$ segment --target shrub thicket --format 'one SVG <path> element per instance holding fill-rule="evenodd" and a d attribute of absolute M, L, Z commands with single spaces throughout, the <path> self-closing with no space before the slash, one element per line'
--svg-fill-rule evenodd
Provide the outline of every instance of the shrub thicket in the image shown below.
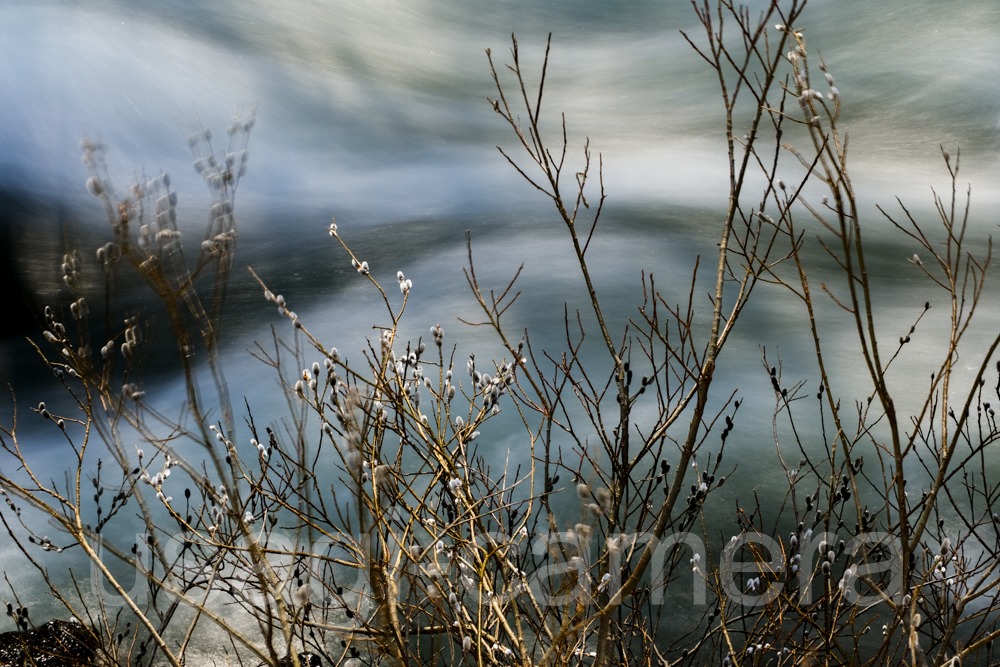
<path fill-rule="evenodd" d="M 49 585 L 101 658 L 75 651 L 80 662 L 183 665 L 200 626 L 221 627 L 231 643 L 216 654 L 248 664 L 645 664 L 933 664 L 988 661 L 996 634 L 998 487 L 987 475 L 986 447 L 999 436 L 984 384 L 999 336 L 984 353 L 961 346 L 981 301 L 989 260 L 968 251 L 968 206 L 956 190 L 960 156 L 942 150 L 951 193 L 935 199 L 941 225 L 926 230 L 907 213 L 886 215 L 916 252 L 912 261 L 951 304 L 924 398 L 911 415 L 896 407 L 892 365 L 931 310 L 922 309 L 902 337 L 883 335 L 865 252 L 862 218 L 847 168 L 847 141 L 838 124 L 841 101 L 832 73 L 808 49 L 799 25 L 804 2 L 772 3 L 759 16 L 723 1 L 714 6 L 695 5 L 705 34 L 685 37 L 718 77 L 730 176 L 707 312 L 695 306 L 696 283 L 662 290 L 645 273 L 639 313 L 627 323 L 607 320 L 587 259 L 605 199 L 600 163 L 585 144 L 578 162 L 568 147 L 565 116 L 553 141 L 541 120 L 548 53 L 536 83 L 522 68 L 515 39 L 506 68 L 490 67 L 497 88 L 492 108 L 513 130 L 514 149 L 499 151 L 527 182 L 551 200 L 578 262 L 596 329 L 566 314 L 566 350 L 542 353 L 507 313 L 519 294 L 515 282 L 491 290 L 476 275 L 470 238 L 466 274 L 471 292 L 504 353 L 488 360 L 453 347 L 438 323 L 416 341 L 400 335 L 413 283 L 355 255 L 334 222 L 328 232 L 386 307 L 374 337 L 348 352 L 325 345 L 265 276 L 255 275 L 266 298 L 290 323 L 252 353 L 279 378 L 286 416 L 265 426 L 254 420 L 254 405 L 230 397 L 219 352 L 222 315 L 237 239 L 234 197 L 243 172 L 253 115 L 233 121 L 224 156 L 217 156 L 207 129 L 190 137 L 195 166 L 213 193 L 208 225 L 200 245 L 182 244 L 169 176 L 134 181 L 122 197 L 114 193 L 99 142 L 84 140 L 89 190 L 103 204 L 113 235 L 96 253 L 106 290 L 103 336 L 94 342 L 81 252 L 67 252 L 63 267 L 71 301 L 45 310 L 46 341 L 37 351 L 70 396 L 76 410 L 57 415 L 42 404 L 31 410 L 61 432 L 71 464 L 64 482 L 42 479 L 13 425 L 2 430 L 3 521 L 16 543 L 50 582 L 38 551 L 85 553 L 100 587 Z M 775 465 L 787 486 L 781 506 L 738 505 L 739 532 L 725 539 L 704 505 L 733 468 L 725 445 L 741 408 L 733 387 L 712 387 L 719 355 L 761 282 L 779 286 L 805 313 L 821 382 L 810 408 L 804 386 L 763 356 L 774 394 Z M 115 282 L 137 276 L 161 303 L 176 342 L 187 397 L 179 418 L 162 411 L 142 391 L 146 345 L 140 316 L 114 312 Z M 868 377 L 870 393 L 842 402 L 821 330 L 839 316 L 856 337 L 855 373 Z M 480 448 L 503 437 L 490 422 L 502 409 L 516 414 L 531 447 L 530 466 L 491 469 Z M 820 285 L 835 307 L 818 303 L 808 247 L 813 236 L 837 266 L 842 283 Z M 580 514 L 567 526 L 552 505 L 567 487 Z M 137 520 L 142 539 L 121 544 L 107 526 Z M 604 363 L 583 362 L 583 335 L 599 338 Z M 54 540 L 24 517 L 40 513 L 61 529 Z M 26 632 L 36 621 L 18 601 L 7 611 Z M 921 475 L 923 495 L 907 492 L 904 474 Z M 971 375 L 955 376 L 960 350 Z M 138 588 L 123 584 L 128 568 L 138 573 Z"/>

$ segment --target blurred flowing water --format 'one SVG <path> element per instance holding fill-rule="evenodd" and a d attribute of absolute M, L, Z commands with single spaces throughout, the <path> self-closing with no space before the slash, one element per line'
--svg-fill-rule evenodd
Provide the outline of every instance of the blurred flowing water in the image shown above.
<path fill-rule="evenodd" d="M 703 34 L 687 2 L 384 1 L 380 2 L 79 0 L 62 2 L 4 2 L 0 8 L 0 241 L 1 276 L 10 306 L 0 342 L 0 378 L 17 390 L 22 441 L 45 455 L 65 445 L 26 406 L 59 397 L 23 335 L 37 335 L 41 307 L 66 303 L 59 266 L 66 243 L 79 241 L 88 260 L 109 234 L 98 204 L 87 193 L 77 144 L 84 134 L 101 137 L 110 147 L 109 163 L 121 191 L 135 174 L 169 172 L 179 193 L 181 228 L 197 239 L 210 199 L 193 168 L 184 138 L 201 123 L 221 137 L 234 111 L 257 108 L 249 170 L 236 201 L 240 230 L 237 270 L 230 296 L 227 359 L 235 402 L 266 406 L 276 388 L 268 370 L 249 359 L 244 348 L 289 328 L 241 270 L 249 263 L 327 343 L 359 354 L 374 322 L 385 322 L 384 306 L 323 229 L 335 214 L 343 236 L 384 285 L 401 269 L 415 284 L 405 333 L 416 338 L 440 322 L 462 358 L 472 350 L 482 359 L 496 352 L 495 340 L 456 321 L 479 319 L 463 275 L 466 230 L 471 228 L 480 279 L 493 288 L 502 285 L 522 262 L 521 299 L 507 317 L 513 331 L 527 327 L 539 349 L 561 350 L 564 304 L 591 320 L 570 247 L 551 205 L 507 165 L 496 144 L 519 156 L 513 135 L 485 100 L 494 93 L 484 49 L 489 47 L 498 66 L 509 61 L 510 33 L 516 32 L 527 71 L 537 73 L 548 31 L 554 36 L 544 105 L 554 144 L 560 111 L 566 113 L 571 159 L 578 160 L 585 137 L 603 160 L 608 205 L 590 252 L 598 285 L 618 335 L 641 299 L 640 268 L 652 272 L 673 301 L 685 301 L 695 255 L 711 258 L 728 190 L 722 116 L 713 73 L 678 33 L 683 30 L 699 43 Z M 905 332 L 925 301 L 945 305 L 907 259 L 914 251 L 874 210 L 899 195 L 922 222 L 934 220 L 930 185 L 945 193 L 949 184 L 937 145 L 962 151 L 961 181 L 973 183 L 970 236 L 981 248 L 1000 220 L 1000 10 L 994 2 L 812 0 L 801 22 L 811 52 L 822 53 L 843 97 L 840 126 L 850 133 L 850 161 L 881 292 L 876 294 L 888 341 Z M 773 406 L 759 349 L 775 359 L 779 349 L 790 377 L 816 383 L 805 321 L 796 303 L 776 289 L 762 289 L 722 359 L 714 390 L 721 401 L 734 389 L 749 398 L 727 451 L 738 472 L 719 494 L 718 507 L 785 480 L 776 470 L 770 419 Z M 929 323 L 897 370 L 904 395 L 918 396 L 928 372 L 922 364 L 939 346 L 946 319 Z M 850 328 L 823 331 L 838 357 L 834 373 L 848 401 L 871 393 L 851 358 Z M 180 407 L 179 377 L 155 365 L 144 389 L 152 401 Z M 983 338 L 1000 328 L 1000 305 L 988 296 L 967 359 L 974 364 Z M 523 436 L 496 430 L 496 456 L 527 462 Z M 12 545 L 0 541 L 0 558 L 24 568 Z M 18 592 L 42 605 L 42 592 L 26 582 Z M 43 469 L 58 479 L 62 459 L 52 456 Z M 702 282 L 695 303 L 708 311 Z M 9 425 L 12 412 L 9 400 L 0 415 Z"/>

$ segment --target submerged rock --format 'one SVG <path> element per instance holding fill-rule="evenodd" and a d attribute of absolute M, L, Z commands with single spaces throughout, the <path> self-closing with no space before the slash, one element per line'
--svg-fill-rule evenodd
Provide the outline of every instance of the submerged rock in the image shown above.
<path fill-rule="evenodd" d="M 93 667 L 105 664 L 99 639 L 91 629 L 78 623 L 57 620 L 53 620 L 32 630 L 0 633 L 0 667 L 22 667 L 28 665 L 39 667 Z"/>

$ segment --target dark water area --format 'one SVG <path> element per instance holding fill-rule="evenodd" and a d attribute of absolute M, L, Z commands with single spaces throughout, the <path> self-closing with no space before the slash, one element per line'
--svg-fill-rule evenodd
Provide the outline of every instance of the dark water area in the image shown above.
<path fill-rule="evenodd" d="M 24 250 L 25 239 L 39 215 L 37 203 L 25 201 L 9 192 L 0 192 L 0 282 L 6 293 L 4 317 L 0 318 L 0 339 L 37 331 L 39 322 L 33 316 L 38 309 L 35 299 L 26 280 L 27 271 L 22 270 L 22 263 L 32 261 Z"/>

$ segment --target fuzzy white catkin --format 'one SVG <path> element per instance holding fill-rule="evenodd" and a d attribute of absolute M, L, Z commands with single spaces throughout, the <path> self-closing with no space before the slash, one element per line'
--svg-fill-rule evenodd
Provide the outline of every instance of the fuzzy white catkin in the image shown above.
<path fill-rule="evenodd" d="M 376 467 L 374 471 L 374 481 L 377 486 L 384 489 L 390 485 L 391 480 L 390 469 L 388 465 L 383 464 Z"/>

